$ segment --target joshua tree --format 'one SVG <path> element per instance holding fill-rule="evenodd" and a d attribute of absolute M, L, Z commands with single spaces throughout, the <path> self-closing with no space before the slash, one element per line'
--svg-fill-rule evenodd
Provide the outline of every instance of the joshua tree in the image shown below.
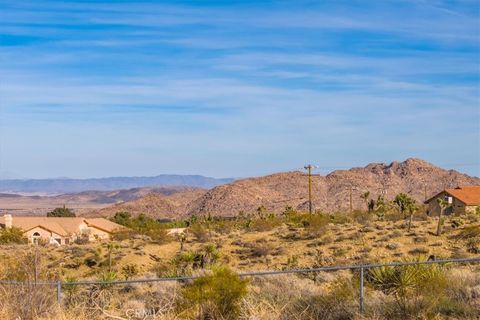
<path fill-rule="evenodd" d="M 111 242 L 107 244 L 108 256 L 108 272 L 111 272 L 112 262 L 112 256 L 113 252 L 119 248 L 118 244 Z"/>
<path fill-rule="evenodd" d="M 401 193 L 397 195 L 393 201 L 393 202 L 398 208 L 401 214 L 404 215 L 405 211 L 413 204 L 411 203 L 415 203 L 415 200 L 410 197 L 407 194 Z"/>
<path fill-rule="evenodd" d="M 379 195 L 376 202 L 375 207 L 376 207 L 375 212 L 377 216 L 380 220 L 384 218 L 385 213 L 389 210 L 389 205 L 385 200 L 384 196 L 383 195 Z"/>
<path fill-rule="evenodd" d="M 447 200 L 443 198 L 437 198 L 437 201 L 440 207 L 439 218 L 438 224 L 437 227 L 437 233 L 436 231 L 437 236 L 441 235 L 442 231 L 442 224 L 443 215 L 445 208 L 447 208 L 449 204 Z"/>
<path fill-rule="evenodd" d="M 366 192 L 360 195 L 360 199 L 361 197 L 364 201 L 368 211 L 370 211 L 369 208 L 369 201 L 370 191 L 366 191 Z"/>
<path fill-rule="evenodd" d="M 418 210 L 418 206 L 416 205 L 415 200 L 411 199 L 413 200 L 408 204 L 407 210 L 409 213 L 409 219 L 408 228 L 408 232 L 410 232 L 412 224 L 413 217 L 414 213 Z"/>

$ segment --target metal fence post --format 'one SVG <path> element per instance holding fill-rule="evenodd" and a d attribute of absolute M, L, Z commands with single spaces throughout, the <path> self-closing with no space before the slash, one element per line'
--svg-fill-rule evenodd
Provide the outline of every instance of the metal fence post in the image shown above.
<path fill-rule="evenodd" d="M 62 292 L 61 281 L 57 281 L 57 301 L 60 306 L 61 306 L 61 300 L 62 296 L 61 298 Z"/>
<path fill-rule="evenodd" d="M 364 269 L 362 266 L 360 269 L 360 307 L 360 313 L 363 313 L 364 311 Z"/>

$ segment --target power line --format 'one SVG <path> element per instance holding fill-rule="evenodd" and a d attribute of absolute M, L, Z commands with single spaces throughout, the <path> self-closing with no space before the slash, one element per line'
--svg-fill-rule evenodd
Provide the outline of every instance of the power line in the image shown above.
<path fill-rule="evenodd" d="M 312 195 L 312 170 L 316 168 L 318 168 L 318 166 L 317 166 L 309 164 L 305 166 L 304 165 L 304 169 L 308 171 L 308 190 L 309 212 L 310 216 L 311 216 L 313 212 Z"/>

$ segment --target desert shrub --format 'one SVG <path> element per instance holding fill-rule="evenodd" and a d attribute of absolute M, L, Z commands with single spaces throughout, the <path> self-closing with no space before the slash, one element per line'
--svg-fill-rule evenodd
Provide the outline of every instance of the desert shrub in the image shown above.
<path fill-rule="evenodd" d="M 197 240 L 198 241 L 203 243 L 209 241 L 210 237 L 211 237 L 211 233 L 203 224 L 197 223 L 189 227 L 189 232 L 193 234 L 193 235 Z"/>
<path fill-rule="evenodd" d="M 117 241 L 122 241 L 130 239 L 133 239 L 136 234 L 138 233 L 133 230 L 129 229 L 124 229 L 115 232 L 112 234 L 111 239 Z"/>
<path fill-rule="evenodd" d="M 281 225 L 281 221 L 279 218 L 275 217 L 266 217 L 268 218 L 254 220 L 250 228 L 254 231 L 260 232 L 269 231 L 280 225 Z"/>
<path fill-rule="evenodd" d="M 429 249 L 425 247 L 417 247 L 408 251 L 409 254 L 414 255 L 425 255 L 429 253 Z"/>
<path fill-rule="evenodd" d="M 222 218 L 220 218 L 216 220 L 211 224 L 212 231 L 213 230 L 218 233 L 223 234 L 228 234 L 233 231 L 236 227 L 236 222 L 231 220 L 226 220 Z"/>
<path fill-rule="evenodd" d="M 209 243 L 211 244 L 207 244 L 202 247 L 199 254 L 200 254 L 201 265 L 199 265 L 203 268 L 212 265 L 216 263 L 220 257 L 220 254 L 215 244 Z"/>
<path fill-rule="evenodd" d="M 404 220 L 404 214 L 397 211 L 392 211 L 394 212 L 390 212 L 386 214 L 385 213 L 384 220 L 386 221 L 395 222 L 399 221 Z"/>
<path fill-rule="evenodd" d="M 56 311 L 56 302 L 55 291 L 53 287 L 41 285 L 36 285 L 36 281 L 47 282 L 55 281 L 58 275 L 59 270 L 53 267 L 47 267 L 44 256 L 35 248 L 24 251 L 17 252 L 15 256 L 5 256 L 0 259 L 0 278 L 3 280 L 13 280 L 23 282 L 23 285 L 0 287 L 0 310 L 6 311 L 9 315 L 9 319 L 22 319 L 55 318 Z"/>
<path fill-rule="evenodd" d="M 175 276 L 177 274 L 176 273 L 172 271 L 171 264 L 160 261 L 159 261 L 152 266 L 151 270 L 156 276 L 160 278 L 163 277 Z"/>
<path fill-rule="evenodd" d="M 344 213 L 338 212 L 340 213 L 336 213 L 330 216 L 331 220 L 332 223 L 337 224 L 344 224 L 349 223 L 352 221 L 352 217 Z"/>
<path fill-rule="evenodd" d="M 76 216 L 74 212 L 71 209 L 67 208 L 64 206 L 65 207 L 56 208 L 52 211 L 47 213 L 47 217 L 74 217 Z"/>
<path fill-rule="evenodd" d="M 318 236 L 325 233 L 327 226 L 331 221 L 331 219 L 328 215 L 322 214 L 313 214 L 315 215 L 308 216 L 308 218 L 302 221 L 304 226 L 309 232 L 316 236 Z"/>
<path fill-rule="evenodd" d="M 272 245 L 268 243 L 258 243 L 251 246 L 251 256 L 254 257 L 266 257 L 267 255 L 271 255 L 275 249 L 276 248 Z"/>
<path fill-rule="evenodd" d="M 283 312 L 284 316 L 280 319 L 312 319 L 333 320 L 354 319 L 358 309 L 358 302 L 356 301 L 359 289 L 355 286 L 358 281 L 353 281 L 341 278 L 336 280 L 330 285 L 327 293 L 321 295 L 317 294 L 298 298 L 291 303 Z"/>
<path fill-rule="evenodd" d="M 203 269 L 211 266 L 218 262 L 220 254 L 215 244 L 206 244 L 198 251 L 183 251 L 176 254 L 170 261 L 171 269 L 167 267 L 167 270 L 160 270 L 163 272 L 163 276 L 179 276 L 188 275 L 192 273 L 196 269 Z"/>
<path fill-rule="evenodd" d="M 28 242 L 28 240 L 24 235 L 23 231 L 21 229 L 14 227 L 10 228 L 0 229 L 0 244 L 24 244 Z"/>
<path fill-rule="evenodd" d="M 139 216 L 135 218 L 131 216 L 129 212 L 117 212 L 111 220 L 114 222 L 129 228 L 129 230 L 124 230 L 117 232 L 112 237 L 117 240 L 124 240 L 132 237 L 136 234 L 144 235 L 148 237 L 154 242 L 159 244 L 166 243 L 173 240 L 168 234 L 167 227 L 168 225 L 160 222 L 144 214 L 140 214 Z"/>
<path fill-rule="evenodd" d="M 136 264 L 130 263 L 131 264 L 124 265 L 121 272 L 125 279 L 126 280 L 128 280 L 138 275 L 139 271 L 138 267 Z"/>
<path fill-rule="evenodd" d="M 352 214 L 352 219 L 356 222 L 360 224 L 364 225 L 368 223 L 373 220 L 374 215 L 372 215 L 372 213 L 365 211 L 358 210 L 354 210 Z"/>
<path fill-rule="evenodd" d="M 448 285 L 445 266 L 434 264 L 432 265 L 412 265 L 396 267 L 390 266 L 379 267 L 368 270 L 366 278 L 369 283 L 376 289 L 380 290 L 385 294 L 393 296 L 395 303 L 386 311 L 390 315 L 400 316 L 403 318 L 414 318 L 419 317 L 422 313 L 427 313 L 439 305 L 439 298 L 444 296 L 444 292 Z"/>
<path fill-rule="evenodd" d="M 471 226 L 468 226 L 463 229 L 458 235 L 457 238 L 462 239 L 468 239 L 473 238 L 480 237 L 480 225 L 475 225 Z"/>
<path fill-rule="evenodd" d="M 118 275 L 116 272 L 110 271 L 105 271 L 107 272 L 103 272 L 98 275 L 97 281 L 102 282 L 106 282 L 104 283 L 99 285 L 99 286 L 104 287 L 110 286 L 109 282 L 113 282 L 118 280 Z"/>
<path fill-rule="evenodd" d="M 157 228 L 159 229 L 150 230 L 145 232 L 145 235 L 149 237 L 152 241 L 158 244 L 162 244 L 170 242 L 173 238 L 169 235 L 167 230 L 162 228 Z"/>
<path fill-rule="evenodd" d="M 68 307 L 72 306 L 78 303 L 79 301 L 78 296 L 81 289 L 79 285 L 76 285 L 72 284 L 78 281 L 77 277 L 69 276 L 71 277 L 67 277 L 62 280 L 63 284 L 62 286 L 63 300 L 64 304 Z"/>
<path fill-rule="evenodd" d="M 236 319 L 240 310 L 240 303 L 242 299 L 247 293 L 247 281 L 242 279 L 232 271 L 225 267 L 213 268 L 212 274 L 207 274 L 196 279 L 191 283 L 185 286 L 182 292 L 183 301 L 182 308 L 187 309 L 186 314 L 192 318 L 203 319 Z"/>
<path fill-rule="evenodd" d="M 479 254 L 480 252 L 480 237 L 474 237 L 467 239 L 466 246 L 467 252 L 469 252 L 475 254 Z"/>
<path fill-rule="evenodd" d="M 118 224 L 129 227 L 130 226 L 131 226 L 132 221 L 132 217 L 130 213 L 125 211 L 121 211 L 123 212 L 117 212 L 110 220 Z"/>
<path fill-rule="evenodd" d="M 176 276 L 190 275 L 194 269 L 198 268 L 200 264 L 200 256 L 197 252 L 191 251 L 184 251 L 176 254 L 170 261 L 170 263 L 173 268 L 171 275 Z"/>
<path fill-rule="evenodd" d="M 294 269 L 298 267 L 299 265 L 299 260 L 297 255 L 291 255 L 293 256 L 289 256 L 287 260 L 287 269 Z"/>
<path fill-rule="evenodd" d="M 414 220 L 419 221 L 428 221 L 430 218 L 424 209 L 422 210 L 423 207 L 420 207 L 419 211 L 415 214 L 414 219 Z"/>
<path fill-rule="evenodd" d="M 75 244 L 80 245 L 84 245 L 89 243 L 90 242 L 89 240 L 89 236 L 86 234 L 82 234 L 81 236 L 77 237 L 74 241 Z"/>

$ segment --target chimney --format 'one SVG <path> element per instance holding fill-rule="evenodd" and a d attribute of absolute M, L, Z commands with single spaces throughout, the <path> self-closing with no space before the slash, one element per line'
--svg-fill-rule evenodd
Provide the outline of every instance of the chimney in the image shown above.
<path fill-rule="evenodd" d="M 5 228 L 12 228 L 12 225 L 13 219 L 11 214 L 5 214 L 4 216 Z"/>

